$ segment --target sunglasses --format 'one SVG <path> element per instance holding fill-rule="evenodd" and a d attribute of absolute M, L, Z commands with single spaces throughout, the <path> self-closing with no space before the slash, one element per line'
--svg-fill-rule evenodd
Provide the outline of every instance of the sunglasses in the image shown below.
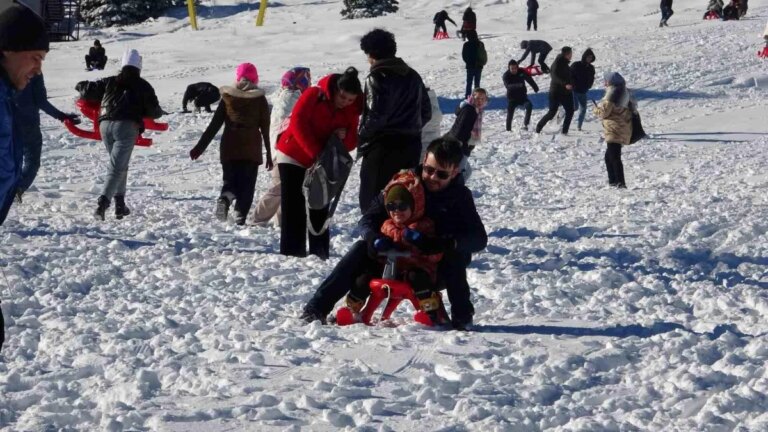
<path fill-rule="evenodd" d="M 395 202 L 390 202 L 385 204 L 385 207 L 387 211 L 391 212 L 398 211 L 402 212 L 407 210 L 411 207 L 408 203 L 400 201 L 393 201 Z"/>
<path fill-rule="evenodd" d="M 449 179 L 451 175 L 450 171 L 436 169 L 436 168 L 426 165 L 423 166 L 423 171 L 429 176 L 431 176 L 436 175 L 438 179 L 445 180 Z"/>

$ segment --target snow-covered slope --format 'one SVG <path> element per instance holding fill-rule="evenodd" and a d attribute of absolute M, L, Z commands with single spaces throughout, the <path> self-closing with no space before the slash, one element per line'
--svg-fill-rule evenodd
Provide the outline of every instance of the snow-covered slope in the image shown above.
<path fill-rule="evenodd" d="M 490 55 L 482 83 L 493 96 L 484 124 L 485 142 L 473 154 L 472 190 L 491 239 L 487 250 L 475 256 L 470 271 L 478 332 L 437 331 L 407 324 L 406 306 L 398 316 L 401 327 L 344 328 L 304 324 L 297 319 L 301 307 L 357 236 L 356 177 L 350 181 L 333 229 L 331 260 L 295 259 L 278 256 L 279 231 L 272 227 L 237 227 L 216 222 L 212 214 L 222 175 L 215 145 L 196 163 L 186 156 L 209 121 L 209 115 L 170 114 L 171 131 L 154 135 L 155 146 L 134 151 L 127 198 L 134 214 L 122 221 L 95 222 L 91 216 L 106 168 L 102 144 L 72 137 L 50 118 L 44 118 L 45 152 L 36 186 L 12 212 L 2 230 L 0 290 L 9 339 L 0 356 L 0 428 L 11 430 L 171 430 L 175 431 L 362 430 L 528 431 L 535 430 L 765 430 L 768 426 L 768 338 L 768 211 L 766 62 L 755 57 L 768 13 L 768 0 L 752 0 L 748 19 L 738 22 L 701 21 L 704 0 L 677 0 L 669 28 L 658 29 L 657 2 L 636 0 L 541 1 L 539 32 L 525 32 L 523 0 L 475 0 L 480 33 Z M 298 64 L 311 67 L 315 78 L 352 66 L 367 70 L 358 38 L 372 27 L 386 27 L 397 34 L 400 55 L 438 92 L 445 112 L 443 130 L 447 130 L 465 82 L 459 40 L 431 41 L 431 16 L 443 7 L 459 22 L 466 1 L 403 0 L 399 14 L 371 20 L 339 21 L 340 1 L 282 0 L 271 4 L 264 28 L 253 27 L 257 5 L 216 0 L 200 8 L 201 31 L 191 32 L 181 9 L 142 25 L 88 32 L 81 42 L 54 45 L 44 66 L 50 97 L 57 106 L 73 110 L 75 82 L 116 72 L 121 51 L 130 45 L 144 53 L 144 75 L 154 86 L 166 111 L 179 111 L 184 86 L 199 81 L 229 84 L 238 63 L 251 60 L 258 66 L 263 87 L 274 91 L 284 70 Z M 653 138 L 623 149 L 628 191 L 607 188 L 599 123 L 589 113 L 584 132 L 553 140 L 554 124 L 540 137 L 504 130 L 502 72 L 524 37 L 574 47 L 577 58 L 588 45 L 596 51 L 598 74 L 618 69 L 636 91 L 645 127 Z M 111 60 L 103 74 L 83 71 L 82 56 L 94 37 L 101 39 Z M 549 78 L 540 77 L 534 122 L 543 114 Z M 265 190 L 270 176 L 261 172 L 257 191 Z"/>

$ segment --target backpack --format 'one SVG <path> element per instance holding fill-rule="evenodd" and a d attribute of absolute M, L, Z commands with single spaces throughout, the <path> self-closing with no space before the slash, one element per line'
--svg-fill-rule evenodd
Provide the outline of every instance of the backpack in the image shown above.
<path fill-rule="evenodd" d="M 477 67 L 480 68 L 484 67 L 487 63 L 488 58 L 487 55 L 484 45 L 482 42 L 478 42 Z"/>
<path fill-rule="evenodd" d="M 331 137 L 313 165 L 306 172 L 302 188 L 306 202 L 308 231 L 315 236 L 323 234 L 329 227 L 331 218 L 334 213 L 346 182 L 354 164 L 354 160 L 344 146 L 341 140 L 334 133 Z M 319 210 L 330 206 L 328 216 L 322 227 L 316 231 L 309 218 L 309 210 Z"/>

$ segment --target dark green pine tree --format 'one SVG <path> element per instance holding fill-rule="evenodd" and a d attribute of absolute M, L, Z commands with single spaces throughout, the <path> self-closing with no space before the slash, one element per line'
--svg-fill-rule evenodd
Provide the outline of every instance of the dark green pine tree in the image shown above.
<path fill-rule="evenodd" d="M 341 14 L 345 19 L 352 19 L 378 17 L 390 13 L 398 12 L 398 0 L 344 0 L 344 9 L 342 9 Z"/>
<path fill-rule="evenodd" d="M 81 14 L 86 23 L 98 27 L 104 27 L 137 23 L 144 21 L 149 18 L 153 18 L 157 17 L 168 7 L 181 5 L 185 4 L 185 0 L 81 0 Z"/>

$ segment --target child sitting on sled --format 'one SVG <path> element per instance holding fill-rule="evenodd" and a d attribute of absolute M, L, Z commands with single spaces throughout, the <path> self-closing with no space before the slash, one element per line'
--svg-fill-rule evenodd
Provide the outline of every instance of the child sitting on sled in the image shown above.
<path fill-rule="evenodd" d="M 400 277 L 410 283 L 423 311 L 428 313 L 433 322 L 438 323 L 443 322 L 446 317 L 440 294 L 436 290 L 436 274 L 437 266 L 443 254 L 424 255 L 414 244 L 427 237 L 434 236 L 435 228 L 432 220 L 424 216 L 425 205 L 424 190 L 419 177 L 413 171 L 402 171 L 396 174 L 384 190 L 385 205 L 389 218 L 382 224 L 381 232 L 384 236 L 375 243 L 374 248 L 380 252 L 396 249 L 410 252 L 412 256 L 397 258 L 397 269 Z M 355 315 L 362 309 L 370 292 L 369 283 L 374 277 L 372 273 L 381 273 L 372 271 L 364 274 L 357 279 L 355 286 L 346 297 L 345 304 Z"/>

